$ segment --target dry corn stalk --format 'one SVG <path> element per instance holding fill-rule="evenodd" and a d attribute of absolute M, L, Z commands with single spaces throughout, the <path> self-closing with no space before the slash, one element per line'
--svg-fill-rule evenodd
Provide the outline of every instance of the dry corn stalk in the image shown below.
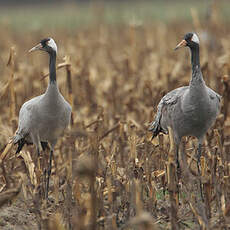
<path fill-rule="evenodd" d="M 191 8 L 190 12 L 191 10 L 191 15 L 193 20 L 194 28 L 195 26 L 196 30 L 201 30 L 202 29 L 201 24 L 199 19 L 197 10 L 195 8 Z"/>
<path fill-rule="evenodd" d="M 8 153 L 11 149 L 13 145 L 14 144 L 10 142 L 10 143 L 7 144 L 4 150 L 0 156 L 0 164 L 1 162 L 2 161 L 3 161 L 7 155 Z"/>
<path fill-rule="evenodd" d="M 20 155 L 23 159 L 28 170 L 30 179 L 32 184 L 33 184 L 36 188 L 38 184 L 37 177 L 35 171 L 35 164 L 34 164 L 30 154 L 29 151 L 22 151 L 21 150 Z"/>
<path fill-rule="evenodd" d="M 48 230 L 65 230 L 66 228 L 65 229 L 63 222 L 64 224 L 63 218 L 61 214 L 62 213 L 56 213 L 49 218 L 48 226 Z"/>
<path fill-rule="evenodd" d="M 11 72 L 10 75 L 11 75 L 9 80 L 10 98 L 10 115 L 13 127 L 12 126 L 14 132 L 16 128 L 16 121 L 15 123 L 16 113 L 16 103 L 15 86 L 14 78 L 15 76 L 15 63 L 14 58 L 16 54 L 14 46 L 10 48 L 10 53 L 7 65 L 7 68 L 8 66 Z"/>

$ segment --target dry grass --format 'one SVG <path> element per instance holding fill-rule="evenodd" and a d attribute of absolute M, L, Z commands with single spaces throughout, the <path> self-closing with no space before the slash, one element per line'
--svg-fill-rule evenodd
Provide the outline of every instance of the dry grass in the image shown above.
<path fill-rule="evenodd" d="M 165 93 L 177 87 L 188 84 L 191 74 L 188 50 L 172 51 L 175 46 L 186 32 L 195 29 L 191 25 L 180 23 L 170 24 L 117 26 L 112 28 L 102 25 L 87 29 L 82 29 L 71 35 L 62 31 L 56 31 L 55 38 L 60 48 L 58 63 L 64 63 L 58 73 L 58 81 L 62 94 L 72 103 L 73 114 L 71 127 L 60 140 L 55 149 L 49 197 L 53 202 L 46 203 L 39 195 L 39 182 L 42 177 L 36 169 L 35 160 L 36 154 L 33 147 L 26 147 L 19 156 L 15 156 L 15 147 L 6 144 L 15 131 L 20 107 L 25 101 L 45 91 L 48 80 L 40 80 L 48 71 L 48 60 L 45 54 L 34 54 L 27 56 L 26 51 L 44 36 L 44 31 L 31 34 L 16 35 L 8 31 L 1 40 L 0 46 L 1 50 L 0 71 L 1 75 L 0 138 L 1 159 L 0 164 L 0 197 L 6 204 L 1 208 L 0 225 L 2 229 L 12 229 L 12 226 L 25 229 L 37 228 L 52 229 L 170 229 L 170 215 L 174 220 L 175 229 L 199 229 L 198 224 L 204 229 L 225 229 L 229 228 L 230 187 L 229 180 L 230 120 L 228 108 L 230 81 L 229 77 L 230 71 L 229 41 L 230 31 L 228 26 L 218 21 L 208 28 L 208 39 L 204 40 L 204 33 L 199 22 L 194 26 L 201 38 L 201 61 L 204 77 L 207 84 L 223 96 L 222 112 L 215 125 L 207 134 L 202 154 L 202 177 L 205 199 L 203 204 L 200 198 L 196 165 L 194 138 L 184 138 L 182 151 L 183 163 L 181 178 L 171 178 L 170 172 L 174 171 L 172 158 L 168 159 L 168 154 L 173 152 L 168 136 L 160 135 L 151 142 L 151 134 L 147 132 L 147 128 L 155 113 L 158 102 Z M 21 193 L 12 201 L 4 200 L 5 193 L 20 183 Z M 10 207 L 14 207 L 14 217 L 6 219 L 3 212 Z M 11 57 L 6 67 L 11 43 L 16 47 L 11 50 Z M 48 151 L 43 155 L 45 168 L 47 164 Z M 175 209 L 175 217 L 171 216 L 170 206 Z M 22 224 L 23 217 L 31 221 Z M 23 212 L 27 213 L 21 218 Z"/>

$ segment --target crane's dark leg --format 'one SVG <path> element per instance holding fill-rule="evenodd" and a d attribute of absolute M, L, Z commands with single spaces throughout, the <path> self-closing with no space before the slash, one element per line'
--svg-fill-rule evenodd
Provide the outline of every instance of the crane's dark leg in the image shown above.
<path fill-rule="evenodd" d="M 180 177 L 181 179 L 181 170 L 180 159 L 179 146 L 181 146 L 177 143 L 175 143 L 175 150 L 176 156 L 175 154 L 176 160 L 175 158 L 176 162 L 176 168 L 177 166 L 176 170 L 178 180 Z"/>
<path fill-rule="evenodd" d="M 180 166 L 179 157 L 179 145 L 175 144 L 176 160 L 177 168 L 177 170 L 180 170 Z"/>
<path fill-rule="evenodd" d="M 40 140 L 39 135 L 37 135 L 33 134 L 32 136 L 31 134 L 32 141 L 33 143 L 36 147 L 38 158 L 40 157 L 40 153 L 42 149 L 40 142 Z"/>
<path fill-rule="evenodd" d="M 48 199 L 49 184 L 50 177 L 51 173 L 52 162 L 53 154 L 53 149 L 51 149 L 50 154 L 49 162 L 48 169 L 48 173 L 47 171 L 48 175 L 47 179 L 46 192 L 46 199 Z"/>
<path fill-rule="evenodd" d="M 179 154 L 180 139 L 177 135 L 176 136 L 174 132 L 174 134 L 174 145 L 175 155 L 175 159 L 177 167 L 177 168 L 178 173 L 180 171 L 180 167 Z"/>
<path fill-rule="evenodd" d="M 197 154 L 198 152 L 197 157 L 197 165 L 199 171 L 200 169 L 199 170 L 200 162 L 201 154 L 202 144 L 200 143 L 199 142 L 198 147 Z"/>
<path fill-rule="evenodd" d="M 205 138 L 202 137 L 200 138 L 198 138 L 198 142 L 197 155 L 197 164 L 198 172 L 200 175 L 200 162 L 202 147 L 203 139 Z"/>
<path fill-rule="evenodd" d="M 41 149 L 37 148 L 37 156 L 40 157 L 40 150 Z"/>
<path fill-rule="evenodd" d="M 48 149 L 48 142 L 45 142 L 41 141 L 41 146 L 43 151 L 46 151 L 44 150 Z"/>
<path fill-rule="evenodd" d="M 198 172 L 200 179 L 200 185 L 201 197 L 204 202 L 204 197 L 202 185 L 201 178 L 201 172 L 200 161 L 201 155 L 202 145 L 199 141 L 198 145 L 197 154 L 197 166 Z"/>

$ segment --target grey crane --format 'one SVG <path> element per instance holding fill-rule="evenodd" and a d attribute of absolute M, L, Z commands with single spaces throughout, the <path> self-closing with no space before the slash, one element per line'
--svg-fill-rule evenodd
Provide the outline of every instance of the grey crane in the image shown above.
<path fill-rule="evenodd" d="M 49 159 L 49 164 L 47 174 L 46 189 L 45 193 L 47 199 L 48 198 L 49 184 L 53 154 L 54 149 L 56 142 L 70 122 L 71 112 L 71 108 L 70 104 L 66 101 L 59 91 L 56 79 L 56 63 L 57 47 L 55 41 L 51 38 L 47 38 L 43 40 L 37 45 L 28 51 L 30 52 L 40 50 L 44 51 L 48 53 L 50 58 L 49 65 L 49 83 L 45 93 L 39 96 L 35 97 L 28 101 L 23 104 L 20 110 L 19 115 L 19 123 L 18 128 L 14 137 L 13 138 L 13 143 L 19 145 L 15 153 L 19 153 L 25 144 L 35 144 L 38 156 L 40 155 L 41 150 L 45 148 L 48 142 L 51 148 Z"/>
<path fill-rule="evenodd" d="M 198 171 L 201 153 L 201 149 L 204 138 L 207 131 L 212 125 L 218 116 L 220 109 L 220 102 L 221 96 L 208 87 L 206 85 L 201 72 L 199 56 L 199 37 L 194 33 L 187 33 L 182 41 L 176 46 L 175 51 L 179 48 L 188 46 L 190 48 L 192 69 L 192 76 L 189 85 L 178 88 L 168 93 L 163 97 L 158 105 L 157 113 L 155 119 L 151 124 L 149 128 L 153 135 L 152 138 L 156 137 L 160 132 L 168 134 L 168 127 L 171 127 L 173 131 L 174 137 L 176 156 L 177 167 L 179 168 L 179 162 L 178 155 L 180 142 L 183 136 L 195 136 L 198 140 L 198 147 L 197 151 L 198 163 Z"/>

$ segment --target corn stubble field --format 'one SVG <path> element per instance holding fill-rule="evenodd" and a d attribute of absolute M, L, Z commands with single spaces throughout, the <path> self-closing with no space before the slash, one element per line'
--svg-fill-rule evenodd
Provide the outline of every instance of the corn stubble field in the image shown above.
<path fill-rule="evenodd" d="M 166 24 L 109 26 L 101 25 L 78 30 L 72 34 L 58 29 L 54 36 L 59 49 L 57 62 L 60 68 L 57 72 L 58 83 L 62 93 L 72 104 L 73 113 L 71 126 L 60 139 L 55 149 L 48 204 L 43 197 L 43 172 L 37 171 L 35 147 L 31 146 L 25 147 L 19 155 L 15 155 L 16 147 L 8 144 L 17 127 L 19 109 L 25 101 L 44 92 L 49 79 L 41 79 L 48 71 L 48 56 L 39 52 L 28 55 L 27 50 L 39 42 L 45 36 L 43 31 L 18 36 L 7 29 L 0 43 L 1 50 L 0 71 L 1 75 L 0 138 L 0 229 L 153 229 L 171 229 L 171 225 L 176 229 L 227 229 L 230 225 L 230 185 L 229 181 L 230 167 L 230 120 L 228 107 L 230 80 L 230 70 L 229 43 L 230 31 L 226 23 L 214 22 L 209 28 L 209 39 L 204 39 L 198 19 L 194 18 L 193 26 L 182 22 Z M 199 187 L 199 178 L 196 165 L 196 140 L 192 137 L 184 138 L 181 150 L 182 155 L 181 171 L 177 179 L 173 162 L 173 142 L 164 134 L 151 141 L 151 134 L 146 130 L 155 115 L 156 107 L 162 96 L 170 90 L 188 84 L 191 74 L 189 50 L 185 49 L 174 52 L 173 49 L 189 28 L 200 34 L 201 44 L 201 61 L 204 78 L 207 84 L 223 96 L 221 112 L 214 127 L 208 132 L 202 152 L 201 167 L 201 178 L 205 199 L 202 203 Z M 43 164 L 46 169 L 49 151 L 43 153 Z"/>

